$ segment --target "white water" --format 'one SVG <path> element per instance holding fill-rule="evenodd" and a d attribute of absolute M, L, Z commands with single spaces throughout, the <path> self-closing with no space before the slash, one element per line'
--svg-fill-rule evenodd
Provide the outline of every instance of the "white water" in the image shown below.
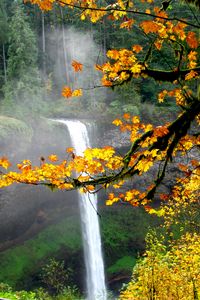
<path fill-rule="evenodd" d="M 106 291 L 103 260 L 101 246 L 101 239 L 99 226 L 99 222 L 97 212 L 97 199 L 96 195 L 88 194 L 79 194 L 80 202 L 80 210 L 82 227 L 82 231 L 84 250 L 84 254 L 86 269 L 87 296 L 87 300 L 107 300 Z M 77 155 L 81 155 L 86 148 L 90 147 L 88 134 L 87 129 L 85 125 L 79 121 L 59 120 L 59 122 L 64 123 L 67 127 L 71 138 L 72 144 L 74 148 Z"/>

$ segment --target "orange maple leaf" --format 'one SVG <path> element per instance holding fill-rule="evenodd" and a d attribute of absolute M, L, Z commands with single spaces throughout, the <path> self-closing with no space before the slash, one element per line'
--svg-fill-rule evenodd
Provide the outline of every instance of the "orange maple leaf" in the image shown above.
<path fill-rule="evenodd" d="M 183 41 L 186 37 L 185 31 L 184 30 L 187 25 L 180 22 L 179 21 L 176 25 L 176 26 L 173 27 L 173 33 L 174 33 Z"/>
<path fill-rule="evenodd" d="M 66 149 L 67 154 L 68 153 L 70 153 L 74 152 L 74 148 L 72 147 L 70 147 Z"/>
<path fill-rule="evenodd" d="M 112 82 L 103 77 L 102 80 L 102 84 L 105 86 L 112 86 Z"/>
<path fill-rule="evenodd" d="M 148 205 L 145 205 L 144 207 L 147 212 L 148 212 L 153 209 L 152 208 L 152 207 Z"/>
<path fill-rule="evenodd" d="M 155 39 L 157 40 L 154 42 L 155 47 L 159 50 L 162 48 L 163 40 L 159 39 Z"/>
<path fill-rule="evenodd" d="M 119 59 L 120 54 L 118 50 L 115 49 L 107 51 L 107 57 L 108 57 L 115 60 Z M 101 69 L 102 71 L 102 66 Z M 98 67 L 97 69 L 99 69 Z M 96 66 L 97 68 L 97 65 Z"/>
<path fill-rule="evenodd" d="M 96 63 L 95 68 L 96 70 L 101 71 L 103 70 L 102 66 L 101 66 L 97 64 Z"/>
<path fill-rule="evenodd" d="M 169 199 L 169 195 L 167 194 L 160 194 L 160 199 L 163 201 L 165 201 Z"/>
<path fill-rule="evenodd" d="M 122 23 L 121 22 L 120 28 L 127 28 L 129 31 L 132 27 L 132 25 L 133 25 L 135 21 L 132 19 L 128 19 L 128 20 Z"/>
<path fill-rule="evenodd" d="M 54 162 L 58 161 L 58 159 L 57 155 L 53 154 L 51 155 L 49 155 L 48 158 L 50 161 Z"/>
<path fill-rule="evenodd" d="M 144 48 L 142 46 L 138 45 L 134 45 L 132 48 L 133 51 L 137 53 L 138 53 Z"/>
<path fill-rule="evenodd" d="M 158 99 L 159 103 L 161 103 L 165 100 L 164 99 L 168 93 L 168 91 L 166 90 L 164 90 L 158 94 Z"/>
<path fill-rule="evenodd" d="M 62 96 L 68 98 L 72 96 L 72 91 L 70 87 L 65 86 L 62 91 Z"/>
<path fill-rule="evenodd" d="M 160 9 L 160 7 L 154 7 L 154 12 L 157 16 L 167 18 L 168 17 L 167 13 L 163 10 Z M 164 23 L 164 20 L 160 20 L 159 18 L 159 21 Z"/>
<path fill-rule="evenodd" d="M 48 11 L 52 10 L 52 5 L 54 1 L 55 3 L 55 0 L 45 0 L 41 1 L 31 0 L 24 0 L 24 3 L 29 2 L 33 3 L 34 4 L 38 4 L 38 6 L 39 6 L 41 10 Z"/>
<path fill-rule="evenodd" d="M 128 113 L 124 113 L 123 118 L 127 120 L 131 119 L 130 118 L 130 114 Z"/>
<path fill-rule="evenodd" d="M 169 131 L 167 127 L 165 126 L 157 126 L 154 130 L 154 135 L 157 137 L 161 137 L 169 133 Z"/>
<path fill-rule="evenodd" d="M 157 33 L 160 28 L 161 30 L 161 25 L 156 23 L 157 22 L 146 20 L 148 21 L 143 21 L 140 25 L 145 33 L 147 34 L 150 33 Z"/>
<path fill-rule="evenodd" d="M 82 71 L 83 67 L 83 66 L 80 62 L 73 60 L 71 66 L 72 64 L 72 68 L 73 67 L 75 72 L 77 72 Z"/>
<path fill-rule="evenodd" d="M 190 31 L 190 33 L 189 31 L 186 38 L 187 44 L 188 42 L 189 47 L 194 48 L 198 48 L 198 41 L 196 37 L 195 33 Z"/>

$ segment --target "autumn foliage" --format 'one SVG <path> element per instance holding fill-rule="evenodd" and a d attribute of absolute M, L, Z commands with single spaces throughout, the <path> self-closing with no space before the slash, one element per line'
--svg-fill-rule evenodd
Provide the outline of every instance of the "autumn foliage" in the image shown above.
<path fill-rule="evenodd" d="M 184 299 L 182 300 L 197 299 L 200 292 L 200 277 L 199 273 L 200 263 L 199 256 L 200 258 L 200 244 L 199 235 L 188 233 L 181 237 L 181 239 L 175 242 L 168 247 L 167 247 L 163 241 L 154 236 L 149 235 L 147 238 L 148 248 L 143 258 L 134 270 L 131 281 L 125 290 L 121 292 L 120 299 L 127 300 L 141 300 L 152 299 L 173 300 Z"/>
<path fill-rule="evenodd" d="M 94 193 L 100 189 L 111 189 L 106 203 L 110 205 L 117 202 L 127 202 L 134 206 L 143 205 L 147 212 L 164 217 L 166 227 L 170 227 L 176 217 L 177 224 L 181 219 L 185 210 L 192 211 L 187 217 L 187 225 L 192 228 L 199 205 L 199 182 L 200 170 L 198 160 L 194 159 L 185 164 L 179 164 L 180 172 L 180 177 L 176 179 L 176 184 L 168 195 L 160 194 L 161 206 L 157 209 L 152 207 L 153 200 L 162 182 L 169 164 L 178 156 L 184 159 L 192 149 L 198 149 L 200 145 L 200 137 L 197 128 L 200 116 L 200 92 L 198 84 L 200 70 L 199 61 L 199 49 L 198 30 L 200 26 L 196 19 L 179 18 L 169 9 L 164 9 L 151 0 L 144 1 L 144 10 L 138 10 L 136 2 L 119 0 L 110 4 L 93 0 L 25 0 L 39 6 L 42 10 L 47 11 L 52 9 L 53 5 L 61 5 L 79 11 L 81 20 L 87 19 L 94 23 L 101 22 L 107 18 L 122 30 L 137 30 L 148 39 L 148 43 L 144 45 L 135 44 L 129 49 L 124 48 L 107 50 L 107 62 L 93 66 L 102 74 L 102 86 L 109 88 L 125 84 L 136 78 L 152 78 L 160 84 L 168 82 L 168 88 L 164 88 L 156 97 L 159 103 L 165 102 L 167 98 L 173 99 L 179 110 L 177 117 L 174 121 L 156 127 L 151 124 L 144 124 L 138 116 L 132 116 L 127 113 L 112 122 L 122 132 L 130 133 L 130 148 L 124 156 L 120 155 L 110 146 L 85 150 L 83 157 L 76 154 L 73 148 L 66 149 L 66 160 L 61 160 L 54 154 L 38 162 L 38 166 L 33 166 L 30 160 L 25 160 L 17 165 L 17 171 L 10 171 L 10 162 L 5 156 L 0 159 L 1 172 L 0 177 L 0 188 L 6 187 L 14 183 L 23 183 L 46 186 L 65 190 L 80 189 L 84 192 Z M 144 260 L 134 272 L 132 280 L 125 291 L 121 293 L 121 299 L 198 299 L 200 280 L 198 272 L 199 264 L 199 236 L 195 233 L 185 233 L 167 252 L 163 245 L 158 242 L 148 250 Z M 122 193 L 119 189 L 125 185 L 126 181 L 134 176 L 142 176 L 154 166 L 157 172 L 147 190 L 130 189 Z M 163 50 L 171 52 L 171 60 L 167 68 L 156 69 L 155 57 L 163 54 Z M 84 87 L 74 90 L 69 86 L 63 86 L 62 96 L 68 98 L 81 96 L 84 91 Z M 81 62 L 72 61 L 71 66 L 74 72 L 81 72 L 84 67 Z M 178 285 L 182 286 L 181 290 L 176 290 Z M 190 130 L 194 123 L 193 130 Z"/>

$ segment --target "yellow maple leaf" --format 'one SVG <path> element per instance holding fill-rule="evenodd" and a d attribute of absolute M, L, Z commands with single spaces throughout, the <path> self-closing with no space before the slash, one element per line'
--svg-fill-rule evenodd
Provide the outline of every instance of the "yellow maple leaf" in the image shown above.
<path fill-rule="evenodd" d="M 149 158 L 142 160 L 138 162 L 137 167 L 137 168 L 140 172 L 140 174 L 144 172 L 147 172 L 153 164 L 153 161 L 151 157 L 147 157 Z"/>
<path fill-rule="evenodd" d="M 123 81 L 127 80 L 129 78 L 129 74 L 126 73 L 128 72 L 123 72 L 125 71 L 121 72 L 120 76 L 119 74 L 119 79 Z M 116 76 L 115 78 L 117 78 Z"/>
<path fill-rule="evenodd" d="M 4 168 L 4 169 L 8 169 L 9 166 L 10 168 L 11 164 L 7 158 L 8 157 L 3 157 L 1 158 L 0 159 L 0 166 Z"/>
<path fill-rule="evenodd" d="M 145 12 L 147 14 L 151 14 L 151 10 L 150 9 L 146 9 Z"/>
<path fill-rule="evenodd" d="M 158 102 L 161 103 L 165 100 L 164 99 L 168 93 L 168 91 L 166 90 L 164 90 L 158 94 Z"/>
<path fill-rule="evenodd" d="M 82 96 L 82 89 L 76 89 L 78 90 L 74 90 L 72 93 L 72 97 L 78 97 Z"/>
<path fill-rule="evenodd" d="M 151 155 L 153 158 L 157 157 L 157 152 L 160 150 L 156 149 L 154 149 L 151 151 Z"/>
<path fill-rule="evenodd" d="M 107 51 L 107 57 L 108 57 L 115 60 L 119 59 L 119 51 L 115 49 L 113 50 L 111 50 Z M 96 66 L 98 66 L 97 64 Z"/>
<path fill-rule="evenodd" d="M 132 123 L 135 124 L 139 124 L 140 122 L 140 120 L 138 116 L 134 116 L 132 119 Z"/>
<path fill-rule="evenodd" d="M 191 70 L 187 75 L 186 73 L 185 80 L 189 80 L 196 77 L 197 75 L 198 77 L 198 73 L 193 70 Z"/>
<path fill-rule="evenodd" d="M 48 158 L 50 161 L 54 162 L 58 161 L 58 159 L 57 155 L 53 154 L 51 155 L 49 155 Z"/>
<path fill-rule="evenodd" d="M 121 120 L 120 119 L 116 119 L 111 123 L 117 126 L 119 126 L 123 124 Z"/>
<path fill-rule="evenodd" d="M 130 68 L 131 70 L 131 72 L 136 73 L 136 74 L 141 73 L 141 72 L 143 68 L 144 67 L 140 64 L 137 63 L 133 65 L 134 66 Z"/>
<path fill-rule="evenodd" d="M 191 60 L 195 60 L 193 61 L 197 60 L 197 52 L 195 51 L 190 51 L 190 53 L 188 55 L 188 59 Z"/>
<path fill-rule="evenodd" d="M 115 193 L 109 193 L 108 198 L 107 202 L 106 200 L 106 205 L 112 205 L 114 202 L 118 202 L 120 199 L 113 194 Z"/>
<path fill-rule="evenodd" d="M 179 22 L 173 27 L 173 31 L 182 41 L 185 40 L 186 36 L 186 34 L 184 30 L 187 25 L 183 23 Z"/>

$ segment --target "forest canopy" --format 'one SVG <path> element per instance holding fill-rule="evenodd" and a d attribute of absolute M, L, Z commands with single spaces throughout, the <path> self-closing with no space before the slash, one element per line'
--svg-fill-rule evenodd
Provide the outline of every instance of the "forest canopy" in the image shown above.
<path fill-rule="evenodd" d="M 81 157 L 72 147 L 66 149 L 65 159 L 59 158 L 57 154 L 53 153 L 47 157 L 41 156 L 36 165 L 29 159 L 24 159 L 15 166 L 11 165 L 9 157 L 4 156 L 0 158 L 0 188 L 5 188 L 15 183 L 44 186 L 51 189 L 71 190 L 78 189 L 83 193 L 96 193 L 101 190 L 107 191 L 106 205 L 129 204 L 135 207 L 141 206 L 150 214 L 154 214 L 162 218 L 163 223 L 159 232 L 150 232 L 146 239 L 147 247 L 143 257 L 134 270 L 132 280 L 121 293 L 120 299 L 194 299 L 198 299 L 200 292 L 199 229 L 199 210 L 200 172 L 199 155 L 200 139 L 199 124 L 200 120 L 199 51 L 199 2 L 195 1 L 121 0 L 114 1 L 78 0 L 25 0 L 23 6 L 37 5 L 42 12 L 42 16 L 56 8 L 60 9 L 62 22 L 65 17 L 86 24 L 99 25 L 100 29 L 111 33 L 115 36 L 104 44 L 104 57 L 92 66 L 101 75 L 101 83 L 93 86 L 81 85 L 71 83 L 67 69 L 61 93 L 66 106 L 77 99 L 81 99 L 87 91 L 103 88 L 115 91 L 118 99 L 110 103 L 122 114 L 112 122 L 119 130 L 119 136 L 125 134 L 129 137 L 129 147 L 125 154 L 120 154 L 118 150 L 109 145 L 99 148 L 87 148 Z M 4 108 L 7 113 L 14 104 L 14 99 L 20 98 L 24 110 L 32 107 L 36 114 L 46 107 L 40 88 L 41 82 L 38 77 L 36 44 L 34 35 L 22 11 L 17 10 L 12 20 L 10 36 L 2 35 L 3 52 L 5 55 L 5 44 L 10 40 L 8 68 L 4 63 L 3 90 L 6 101 Z M 165 114 L 173 106 L 173 114 L 168 120 L 168 115 L 151 123 L 144 121 L 138 113 L 134 113 L 134 100 L 137 96 L 141 102 L 155 101 L 158 108 L 165 107 L 161 114 Z M 83 73 L 86 67 L 85 62 L 72 59 L 70 66 L 76 81 L 77 74 Z M 160 189 L 167 174 L 169 183 L 169 190 L 166 194 Z M 22 27 L 24 38 L 20 42 L 19 52 L 15 46 L 20 39 L 18 34 Z M 6 15 L 2 9 L 1 19 L 4 26 L 8 26 Z M 135 177 L 142 182 L 139 188 L 132 188 Z M 48 60 L 42 59 L 44 74 L 48 69 Z M 148 178 L 148 186 L 143 187 L 143 178 Z M 122 103 L 126 93 L 128 94 L 126 106 Z M 42 44 L 43 56 L 45 52 L 45 43 Z M 20 83 L 15 80 L 18 75 L 21 79 Z M 89 55 L 87 64 L 91 63 Z M 35 101 L 35 94 L 39 95 Z"/>

